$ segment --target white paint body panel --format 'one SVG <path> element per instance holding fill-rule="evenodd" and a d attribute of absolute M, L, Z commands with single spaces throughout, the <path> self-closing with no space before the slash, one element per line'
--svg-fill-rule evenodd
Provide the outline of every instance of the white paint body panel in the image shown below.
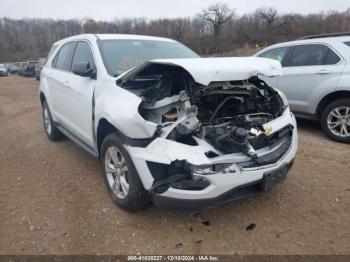
<path fill-rule="evenodd" d="M 139 139 L 151 137 L 156 130 L 157 125 L 142 118 L 138 112 L 138 108 L 141 102 L 141 98 L 126 90 L 117 86 L 114 79 L 113 80 L 100 83 L 96 86 L 95 97 L 95 103 L 96 129 L 100 119 L 106 119 L 108 121 L 125 135 L 131 138 Z"/>
<path fill-rule="evenodd" d="M 271 59 L 250 57 L 236 57 L 234 58 L 211 58 L 177 59 L 164 59 L 154 60 L 151 62 L 180 66 L 190 73 L 196 82 L 204 85 L 208 85 L 212 82 L 221 81 L 230 81 L 245 80 L 257 75 L 272 76 L 282 75 L 282 68 L 280 63 Z"/>

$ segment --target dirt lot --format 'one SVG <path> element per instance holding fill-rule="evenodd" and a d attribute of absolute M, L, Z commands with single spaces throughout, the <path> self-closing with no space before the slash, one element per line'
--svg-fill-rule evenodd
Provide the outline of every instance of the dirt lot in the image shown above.
<path fill-rule="evenodd" d="M 300 138 L 298 155 L 293 168 L 287 181 L 272 191 L 218 208 L 203 211 L 198 214 L 162 212 L 152 207 L 137 213 L 127 213 L 114 206 L 104 187 L 97 160 L 68 140 L 58 143 L 48 142 L 42 127 L 41 110 L 37 93 L 38 81 L 11 76 L 0 79 L 0 254 L 203 254 L 350 254 L 350 146 L 329 141 L 320 131 L 317 124 L 310 122 L 299 122 Z"/>

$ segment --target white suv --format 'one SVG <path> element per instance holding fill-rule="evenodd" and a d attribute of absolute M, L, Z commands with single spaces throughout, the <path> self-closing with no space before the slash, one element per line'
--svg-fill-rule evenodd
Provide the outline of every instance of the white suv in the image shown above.
<path fill-rule="evenodd" d="M 280 63 L 270 59 L 260 58 L 202 58 L 180 43 L 169 39 L 130 35 L 80 35 L 61 40 L 53 45 L 46 64 L 41 71 L 40 92 L 45 130 L 49 139 L 55 141 L 62 138 L 63 134 L 100 159 L 105 183 L 108 191 L 115 203 L 126 210 L 136 210 L 143 207 L 151 200 L 161 209 L 197 209 L 224 203 L 252 195 L 257 192 L 269 190 L 287 177 L 297 150 L 297 132 L 295 119 L 290 111 L 284 96 L 260 80 L 259 75 L 272 76 L 282 73 Z"/>
<path fill-rule="evenodd" d="M 332 139 L 339 142 L 350 143 L 350 33 L 334 34 L 309 36 L 296 41 L 282 43 L 271 46 L 258 52 L 255 56 L 275 59 L 281 62 L 283 69 L 283 74 L 280 76 L 263 78 L 269 85 L 279 89 L 285 94 L 289 102 L 291 109 L 297 116 L 321 121 L 321 125 L 324 132 Z"/>

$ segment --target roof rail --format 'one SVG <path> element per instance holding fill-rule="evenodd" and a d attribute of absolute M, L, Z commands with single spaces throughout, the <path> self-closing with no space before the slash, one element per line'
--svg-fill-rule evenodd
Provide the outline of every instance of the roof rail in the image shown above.
<path fill-rule="evenodd" d="M 298 40 L 303 40 L 319 38 L 334 37 L 346 36 L 350 36 L 350 32 L 340 32 L 338 33 L 329 33 L 325 34 L 311 35 L 302 37 L 297 39 Z"/>

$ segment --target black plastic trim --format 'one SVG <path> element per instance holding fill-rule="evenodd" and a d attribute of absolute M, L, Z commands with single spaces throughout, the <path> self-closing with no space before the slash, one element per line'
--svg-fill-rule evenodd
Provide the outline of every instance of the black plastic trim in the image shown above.
<path fill-rule="evenodd" d="M 97 158 L 98 156 L 98 155 L 94 149 L 89 145 L 83 141 L 78 137 L 74 134 L 65 128 L 61 125 L 59 123 L 55 122 L 56 127 L 67 137 L 72 141 L 74 142 L 86 151 L 92 155 Z"/>
<path fill-rule="evenodd" d="M 313 120 L 317 120 L 315 121 L 319 120 L 319 116 L 318 118 L 317 114 L 308 113 L 293 111 L 293 113 L 297 119 L 298 118 Z"/>

